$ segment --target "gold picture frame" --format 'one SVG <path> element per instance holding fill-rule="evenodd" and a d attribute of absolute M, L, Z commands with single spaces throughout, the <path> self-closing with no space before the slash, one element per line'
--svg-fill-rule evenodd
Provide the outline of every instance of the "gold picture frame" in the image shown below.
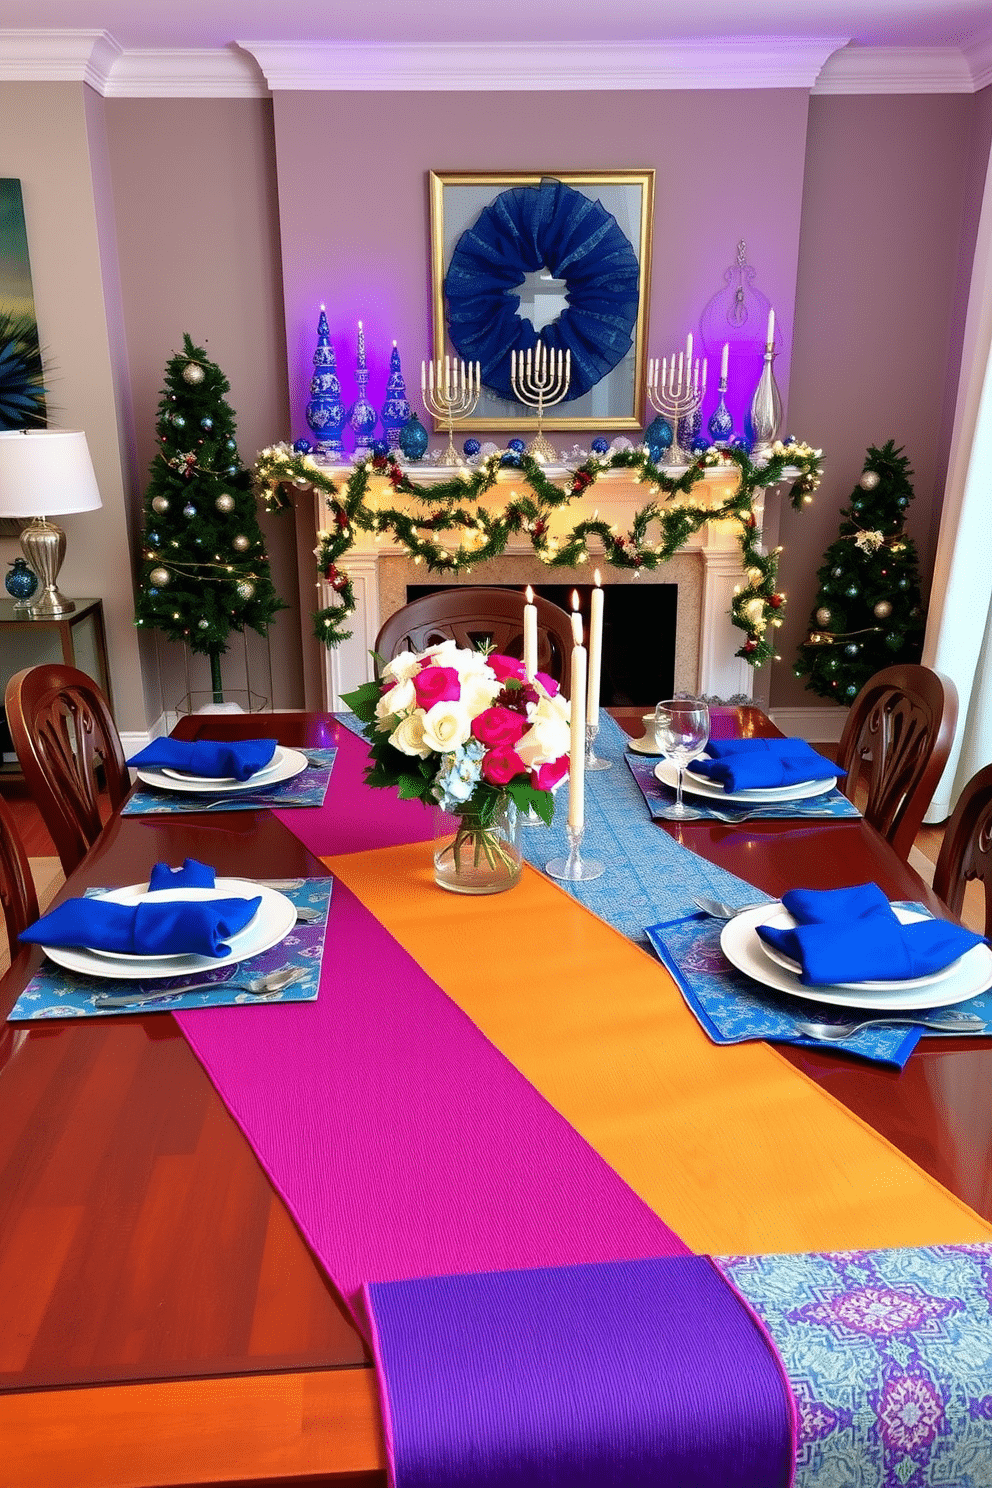
<path fill-rule="evenodd" d="M 643 428 L 655 171 L 651 169 L 607 171 L 512 172 L 430 171 L 430 194 L 433 354 L 436 359 L 459 354 L 451 337 L 445 283 L 452 256 L 465 234 L 503 193 L 517 187 L 539 187 L 559 183 L 597 203 L 612 218 L 631 246 L 637 263 L 637 305 L 628 351 L 601 377 L 576 398 L 545 409 L 542 421 L 547 432 L 582 430 L 622 431 Z M 524 277 L 521 270 L 519 314 L 539 330 L 574 302 L 574 294 L 565 299 L 566 280 L 555 280 L 540 271 Z M 537 412 L 484 386 L 475 412 L 464 424 L 474 430 L 534 431 Z M 435 430 L 447 426 L 435 420 Z"/>

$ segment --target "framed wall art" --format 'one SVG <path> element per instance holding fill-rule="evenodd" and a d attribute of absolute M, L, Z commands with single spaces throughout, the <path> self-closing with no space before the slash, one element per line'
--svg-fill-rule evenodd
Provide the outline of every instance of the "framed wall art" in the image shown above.
<path fill-rule="evenodd" d="M 654 170 L 596 172 L 430 172 L 433 338 L 435 358 L 450 355 L 480 365 L 482 392 L 471 424 L 474 429 L 533 430 L 538 415 L 515 396 L 511 378 L 511 352 L 526 353 L 540 347 L 569 354 L 570 378 L 566 398 L 543 412 L 546 430 L 622 430 L 642 427 L 654 187 Z"/>
<path fill-rule="evenodd" d="M 43 370 L 29 263 L 27 238 L 20 180 L 0 177 L 0 430 L 8 431 L 28 427 L 43 427 L 47 420 Z M 0 518 L 0 536 L 16 536 L 24 524 L 16 519 Z"/>

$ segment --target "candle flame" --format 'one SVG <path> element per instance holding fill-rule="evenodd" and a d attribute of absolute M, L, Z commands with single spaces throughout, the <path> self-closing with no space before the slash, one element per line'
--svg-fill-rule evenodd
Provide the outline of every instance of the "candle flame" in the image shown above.
<path fill-rule="evenodd" d="M 573 589 L 571 599 L 573 610 L 577 611 L 579 608 L 579 598 L 576 590 Z"/>
<path fill-rule="evenodd" d="M 534 597 L 532 588 L 529 584 L 526 588 L 526 602 L 532 605 Z"/>

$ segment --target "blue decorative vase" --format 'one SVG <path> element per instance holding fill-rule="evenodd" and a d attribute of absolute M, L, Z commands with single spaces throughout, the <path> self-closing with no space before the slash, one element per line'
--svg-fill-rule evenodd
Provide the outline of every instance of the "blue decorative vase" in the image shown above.
<path fill-rule="evenodd" d="M 648 450 L 649 456 L 653 464 L 658 465 L 663 459 L 673 442 L 673 432 L 671 424 L 659 414 L 646 429 L 644 435 L 644 443 Z"/>
<path fill-rule="evenodd" d="M 414 412 L 404 425 L 399 436 L 399 448 L 406 459 L 413 461 L 418 461 L 422 459 L 427 450 L 428 442 L 428 433 Z"/>
<path fill-rule="evenodd" d="M 348 423 L 355 437 L 355 455 L 359 458 L 366 457 L 370 453 L 372 437 L 378 421 L 378 415 L 367 399 L 366 392 L 369 376 L 367 365 L 363 324 L 359 320 L 356 373 L 355 378 L 358 389 L 358 396 L 348 415 Z"/>
<path fill-rule="evenodd" d="M 38 586 L 38 577 L 23 557 L 18 557 L 8 565 L 10 571 L 5 577 L 5 587 L 16 603 L 23 603 L 33 596 Z"/>
<path fill-rule="evenodd" d="M 698 406 L 693 411 L 678 420 L 678 441 L 681 448 L 686 451 L 691 451 L 694 441 L 700 436 L 702 425 L 701 411 Z"/>
<path fill-rule="evenodd" d="M 314 372 L 310 385 L 311 397 L 306 410 L 306 420 L 315 437 L 315 455 L 332 463 L 340 463 L 344 457 L 341 435 L 346 418 L 346 410 L 341 397 L 341 386 L 337 375 L 335 352 L 329 341 L 329 329 L 324 307 L 322 305 L 318 324 L 317 347 L 313 358 Z"/>
<path fill-rule="evenodd" d="M 733 419 L 727 408 L 724 397 L 724 392 L 721 388 L 719 401 L 708 422 L 708 429 L 713 445 L 720 446 L 726 445 L 733 436 Z"/>
<path fill-rule="evenodd" d="M 411 415 L 411 408 L 406 396 L 405 382 L 401 369 L 401 364 L 396 342 L 394 341 L 390 359 L 390 373 L 387 385 L 387 396 L 381 412 L 381 421 L 388 447 L 393 450 L 399 448 L 400 434 Z"/>

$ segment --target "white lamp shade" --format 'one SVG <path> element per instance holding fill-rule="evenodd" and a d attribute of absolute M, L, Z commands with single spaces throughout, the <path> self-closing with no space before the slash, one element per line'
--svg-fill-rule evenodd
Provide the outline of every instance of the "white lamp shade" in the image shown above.
<path fill-rule="evenodd" d="M 82 431 L 42 430 L 0 432 L 0 515 L 25 518 L 83 512 L 100 508 L 102 503 L 85 435 Z"/>

